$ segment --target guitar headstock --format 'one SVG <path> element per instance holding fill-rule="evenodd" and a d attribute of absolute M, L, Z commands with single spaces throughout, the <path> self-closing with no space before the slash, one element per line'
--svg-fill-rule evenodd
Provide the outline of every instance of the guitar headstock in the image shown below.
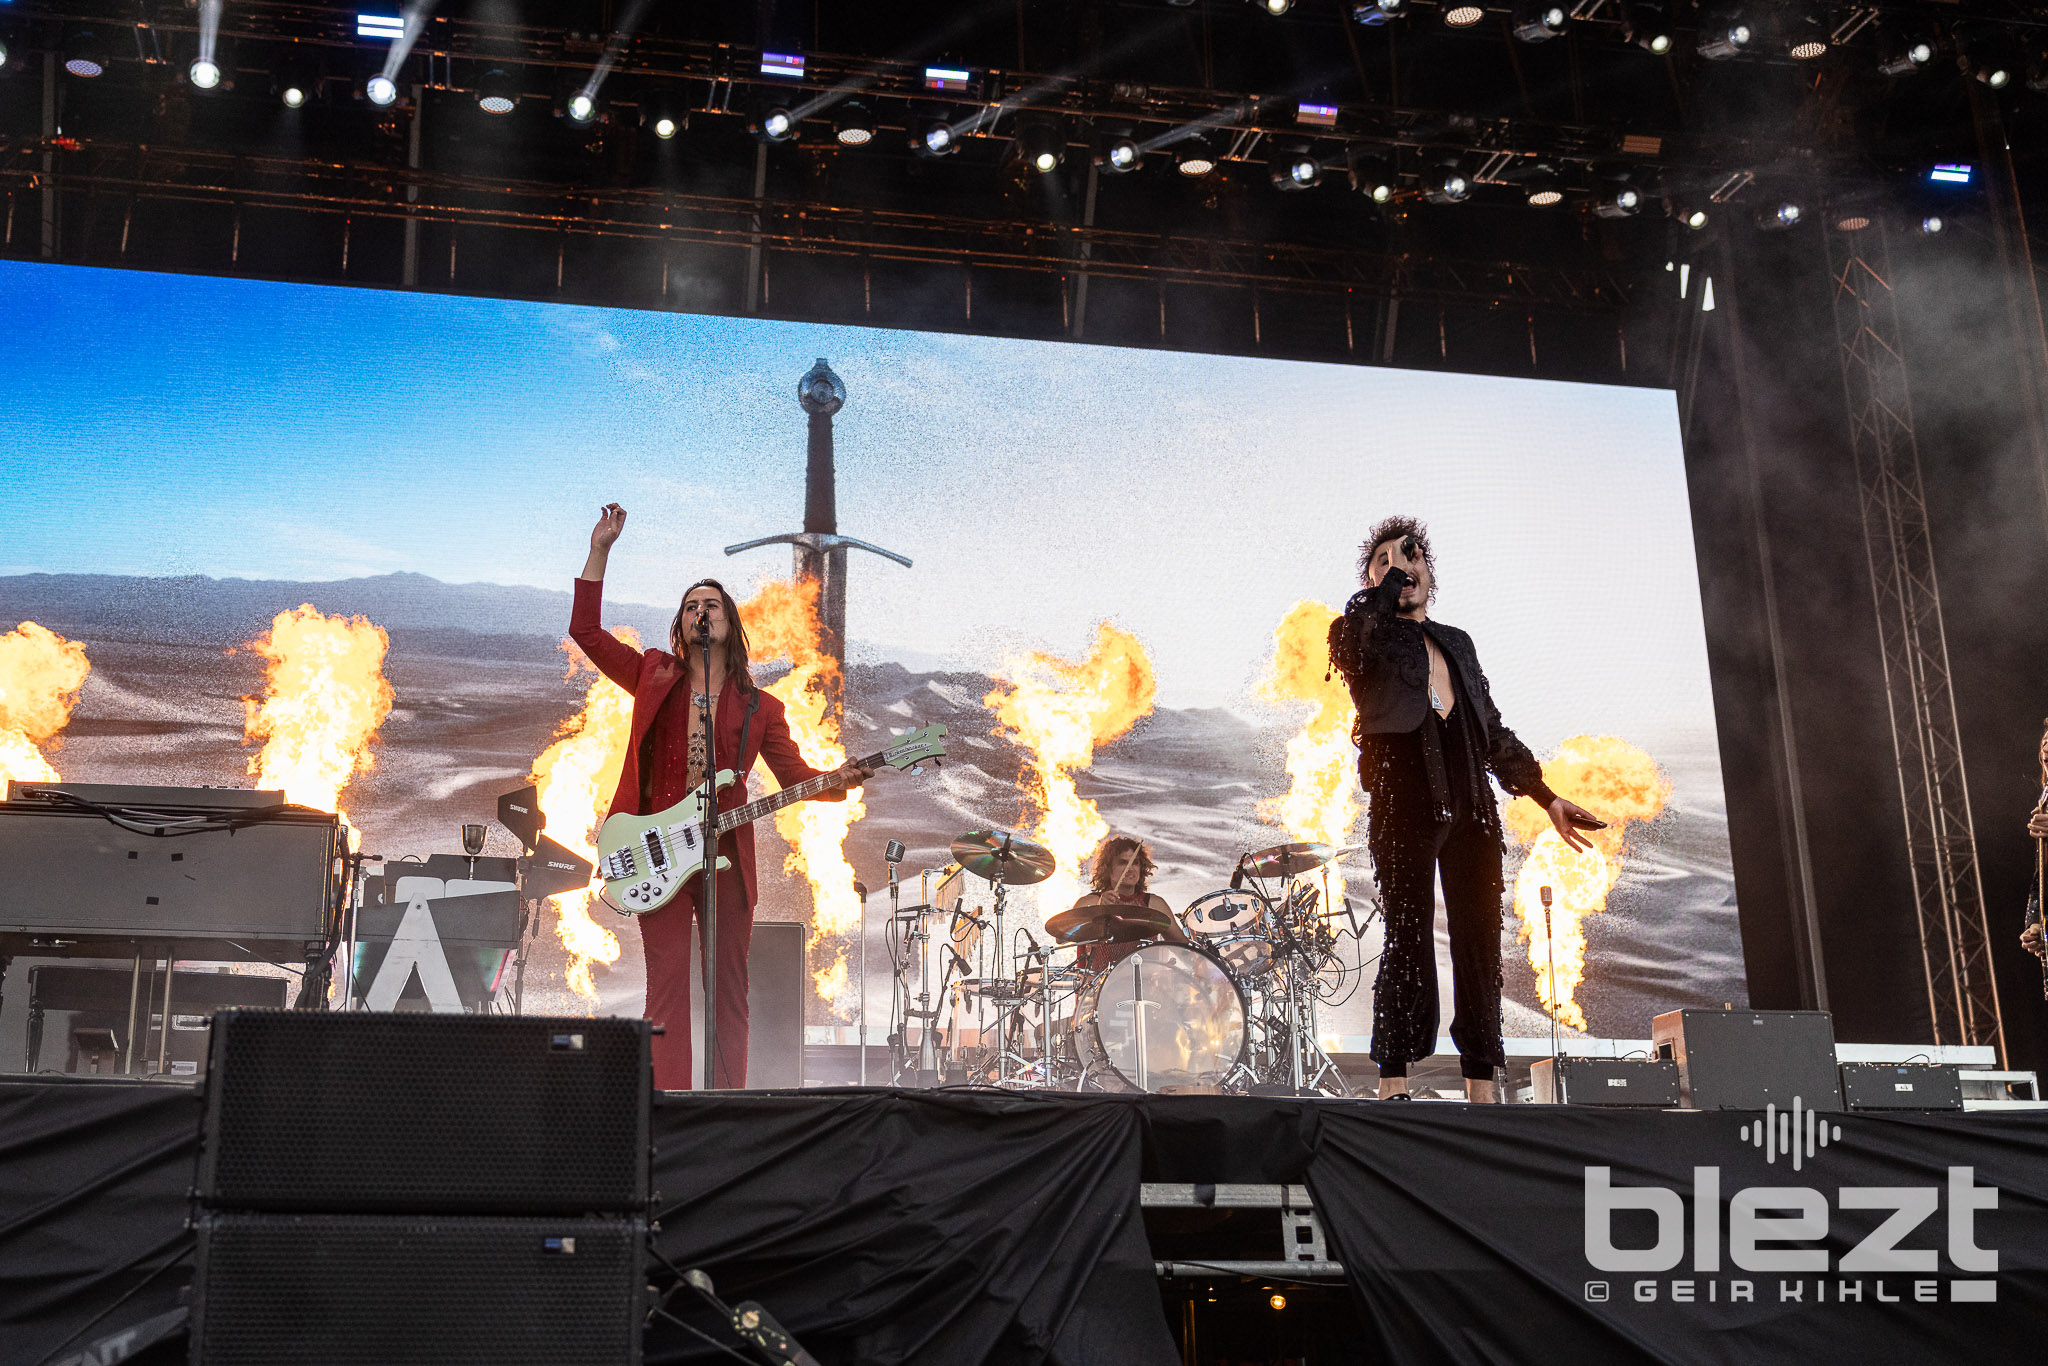
<path fill-rule="evenodd" d="M 928 760 L 942 759 L 946 753 L 944 741 L 948 728 L 942 723 L 934 723 L 892 738 L 889 746 L 880 755 L 881 762 L 897 770 L 910 769 Z"/>

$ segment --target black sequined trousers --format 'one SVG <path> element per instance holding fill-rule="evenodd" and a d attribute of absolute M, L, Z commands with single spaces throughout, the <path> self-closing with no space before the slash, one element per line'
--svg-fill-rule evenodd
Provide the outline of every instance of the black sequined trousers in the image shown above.
<path fill-rule="evenodd" d="M 1372 803 L 1368 840 L 1376 871 L 1386 929 L 1385 947 L 1376 979 L 1371 1054 L 1384 1076 L 1406 1076 L 1409 1064 L 1434 1053 L 1440 1015 L 1434 939 L 1435 887 L 1440 870 L 1448 921 L 1454 1004 L 1450 1035 L 1460 1054 L 1463 1077 L 1490 1080 L 1505 1060 L 1502 1039 L 1502 847 L 1500 834 L 1466 809 L 1450 824 L 1433 821 L 1427 800 L 1391 801 L 1385 792 Z"/>

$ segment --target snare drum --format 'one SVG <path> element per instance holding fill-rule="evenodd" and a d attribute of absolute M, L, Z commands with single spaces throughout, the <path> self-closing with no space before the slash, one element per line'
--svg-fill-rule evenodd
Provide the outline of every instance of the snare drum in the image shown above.
<path fill-rule="evenodd" d="M 1112 966 L 1092 975 L 1078 993 L 1072 1038 L 1082 1069 L 1082 1086 L 1120 1093 L 1156 1092 L 1168 1087 L 1219 1086 L 1242 1064 L 1247 1050 L 1246 1004 L 1240 989 L 1214 953 L 1193 944 L 1152 943 L 1141 946 Z"/>
<path fill-rule="evenodd" d="M 1214 952 L 1237 981 L 1255 980 L 1268 974 L 1273 967 L 1272 933 L 1274 910 L 1269 898 L 1249 889 L 1226 889 L 1202 895 L 1182 912 L 1182 922 L 1189 935 Z"/>

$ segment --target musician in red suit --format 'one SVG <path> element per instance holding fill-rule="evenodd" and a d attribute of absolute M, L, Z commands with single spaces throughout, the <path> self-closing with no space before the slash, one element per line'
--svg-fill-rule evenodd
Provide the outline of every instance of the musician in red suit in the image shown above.
<path fill-rule="evenodd" d="M 718 809 L 728 810 L 748 802 L 746 776 L 759 758 L 785 788 L 816 776 L 791 736 L 780 700 L 753 685 L 746 636 L 733 599 L 716 581 L 702 580 L 687 589 L 670 631 L 670 649 L 636 650 L 601 626 L 602 583 L 610 549 L 622 532 L 627 512 L 615 503 L 606 505 L 592 533 L 587 564 L 575 584 L 570 636 L 603 673 L 634 696 L 629 744 L 609 813 L 649 814 L 666 810 L 702 786 L 705 770 L 728 768 L 741 776 L 719 794 Z M 723 836 L 719 848 L 733 866 L 717 874 L 717 1052 L 710 1087 L 745 1086 L 748 1037 L 747 965 L 757 885 L 753 828 L 748 823 Z M 691 1087 L 690 945 L 699 907 L 700 875 L 655 912 L 639 917 L 647 970 L 646 1016 L 666 1029 L 653 1039 L 654 1084 L 665 1090 Z M 706 754 L 697 698 L 712 696 L 715 753 Z M 837 772 L 852 787 L 871 773 L 850 762 Z M 814 800 L 844 800 L 845 786 L 821 792 Z M 709 650 L 698 649 L 699 621 L 709 628 Z"/>

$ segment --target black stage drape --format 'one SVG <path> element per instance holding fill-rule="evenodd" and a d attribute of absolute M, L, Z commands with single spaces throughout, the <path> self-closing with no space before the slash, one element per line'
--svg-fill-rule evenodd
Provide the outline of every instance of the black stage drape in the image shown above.
<path fill-rule="evenodd" d="M 143 1349 L 147 1337 L 182 1327 L 179 1290 L 189 1282 L 192 1238 L 185 1226 L 199 1135 L 201 1104 L 193 1085 L 39 1078 L 0 1082 L 0 1361 L 12 1366 L 73 1357 L 98 1343 L 118 1344 L 114 1361 Z"/>
<path fill-rule="evenodd" d="M 823 1361 L 966 1363 L 1172 1363 L 1179 1358 L 1166 1326 L 1139 1204 L 1143 1139 L 1139 1108 L 1126 1102 L 1028 1094 L 915 1092 L 848 1089 L 764 1095 L 663 1095 L 655 1101 L 656 1188 L 660 1193 L 660 1251 L 677 1266 L 706 1269 L 726 1300 L 758 1299 Z M 708 1360 L 716 1354 L 672 1326 L 650 1331 L 649 1362 Z"/>
<path fill-rule="evenodd" d="M 2015 1361 L 2039 1356 L 2048 1324 L 2048 1112 L 1960 1116 L 1829 1114 L 1827 1144 L 1800 1119 L 1796 1153 L 1758 1133 L 1758 1114 L 1376 1104 L 1325 1107 L 1307 1179 L 1336 1256 L 1343 1261 L 1385 1357 L 1396 1361 L 1487 1362 Z"/>

